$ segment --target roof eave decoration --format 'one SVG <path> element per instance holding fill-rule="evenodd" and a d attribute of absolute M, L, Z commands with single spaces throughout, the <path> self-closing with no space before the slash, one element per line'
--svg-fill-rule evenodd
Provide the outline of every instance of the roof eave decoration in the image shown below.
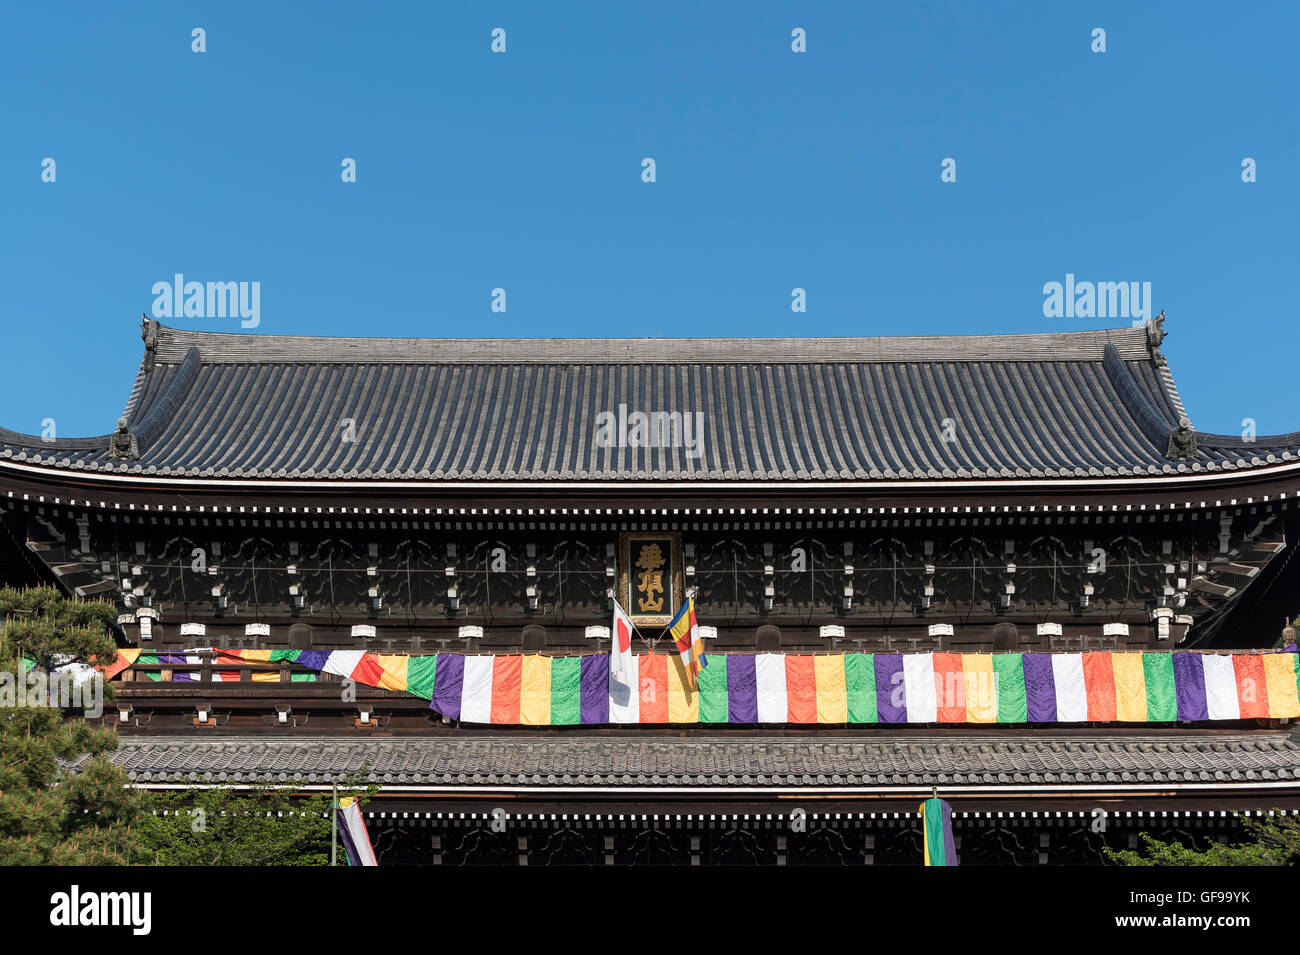
<path fill-rule="evenodd" d="M 141 336 L 145 343 L 144 370 L 149 373 L 154 369 L 160 326 L 159 322 L 148 319 L 147 315 L 142 313 Z"/>
<path fill-rule="evenodd" d="M 1196 457 L 1197 451 L 1196 433 L 1190 429 L 1190 420 L 1183 416 L 1179 423 L 1179 427 L 1170 431 L 1165 455 L 1172 460 L 1190 460 Z"/>
<path fill-rule="evenodd" d="M 1157 366 L 1167 366 L 1167 359 L 1160 350 L 1160 346 L 1168 333 L 1164 329 L 1165 314 L 1163 308 L 1161 312 L 1154 320 L 1147 321 L 1147 329 L 1148 341 L 1153 359 Z"/>
<path fill-rule="evenodd" d="M 123 417 L 118 419 L 116 432 L 109 437 L 109 450 L 110 456 L 116 459 L 122 459 L 133 460 L 139 457 L 139 446 L 137 436 L 129 431 L 127 419 Z"/>

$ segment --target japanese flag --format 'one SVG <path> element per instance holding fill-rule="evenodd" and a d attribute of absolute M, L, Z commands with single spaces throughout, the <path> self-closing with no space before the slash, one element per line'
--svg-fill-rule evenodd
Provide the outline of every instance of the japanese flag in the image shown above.
<path fill-rule="evenodd" d="M 611 629 L 610 673 L 612 679 L 628 687 L 635 687 L 636 663 L 632 651 L 632 642 L 633 626 L 628 616 L 618 602 L 614 601 L 613 625 Z"/>

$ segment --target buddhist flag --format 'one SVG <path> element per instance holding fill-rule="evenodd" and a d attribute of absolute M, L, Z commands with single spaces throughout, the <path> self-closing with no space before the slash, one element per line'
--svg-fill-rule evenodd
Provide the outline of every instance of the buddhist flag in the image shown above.
<path fill-rule="evenodd" d="M 951 807 L 947 801 L 937 798 L 931 798 L 922 803 L 919 808 L 923 823 L 924 866 L 958 866 L 952 832 L 951 815 Z"/>
<path fill-rule="evenodd" d="M 692 682 L 692 686 L 698 687 L 700 670 L 708 664 L 705 656 L 694 611 L 693 598 L 688 597 L 687 601 L 678 611 L 669 626 L 669 632 L 681 656 L 683 665 Z"/>
<path fill-rule="evenodd" d="M 610 672 L 611 679 L 629 686 L 635 685 L 636 663 L 632 652 L 631 637 L 634 629 L 629 617 L 617 601 L 614 601 L 613 625 L 611 629 Z"/>
<path fill-rule="evenodd" d="M 696 685 L 698 686 L 700 672 L 709 664 L 704 650 L 703 640 L 694 609 L 693 597 L 689 597 L 688 601 L 690 608 L 689 612 L 690 620 L 691 649 L 693 662 L 692 670 Z"/>
<path fill-rule="evenodd" d="M 359 805 L 355 797 L 346 797 L 339 800 L 337 806 L 337 820 L 338 830 L 346 852 L 348 866 L 378 866 L 377 859 L 373 850 Z"/>

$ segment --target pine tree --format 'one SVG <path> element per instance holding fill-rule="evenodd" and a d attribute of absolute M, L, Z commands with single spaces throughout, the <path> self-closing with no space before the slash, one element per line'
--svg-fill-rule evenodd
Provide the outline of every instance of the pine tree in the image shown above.
<path fill-rule="evenodd" d="M 1279 866 L 1300 864 L 1300 822 L 1290 816 L 1278 816 L 1272 818 L 1240 817 L 1244 825 L 1246 840 L 1240 843 L 1214 845 L 1203 851 L 1189 848 L 1178 843 L 1158 840 L 1145 833 L 1141 834 L 1142 846 L 1140 851 L 1106 849 L 1110 861 L 1129 866 Z"/>
<path fill-rule="evenodd" d="M 266 782 L 239 793 L 222 786 L 150 794 L 137 823 L 140 845 L 161 865 L 307 866 L 329 864 L 331 829 L 331 795 L 304 796 Z M 339 795 L 371 796 L 378 787 L 361 788 L 357 777 L 343 780 Z M 343 864 L 343 850 L 340 844 L 339 857 Z"/>
<path fill-rule="evenodd" d="M 128 775 L 106 756 L 118 746 L 115 730 L 93 728 L 77 711 L 33 703 L 30 697 L 25 705 L 0 705 L 0 865 L 83 865 L 124 864 L 142 860 L 133 829 L 142 799 L 128 787 Z M 71 658 L 94 665 L 108 664 L 117 652 L 110 628 L 116 609 L 109 602 L 68 599 L 51 587 L 0 590 L 0 675 L 12 686 L 25 678 L 24 658 L 46 672 Z M 111 688 L 105 681 L 104 700 L 111 699 Z"/>

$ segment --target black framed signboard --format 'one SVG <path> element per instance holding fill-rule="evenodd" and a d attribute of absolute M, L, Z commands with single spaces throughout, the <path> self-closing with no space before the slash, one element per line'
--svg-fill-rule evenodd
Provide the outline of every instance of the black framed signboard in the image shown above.
<path fill-rule="evenodd" d="M 619 540 L 618 599 L 636 626 L 666 626 L 685 598 L 680 534 L 670 532 L 622 532 Z"/>

